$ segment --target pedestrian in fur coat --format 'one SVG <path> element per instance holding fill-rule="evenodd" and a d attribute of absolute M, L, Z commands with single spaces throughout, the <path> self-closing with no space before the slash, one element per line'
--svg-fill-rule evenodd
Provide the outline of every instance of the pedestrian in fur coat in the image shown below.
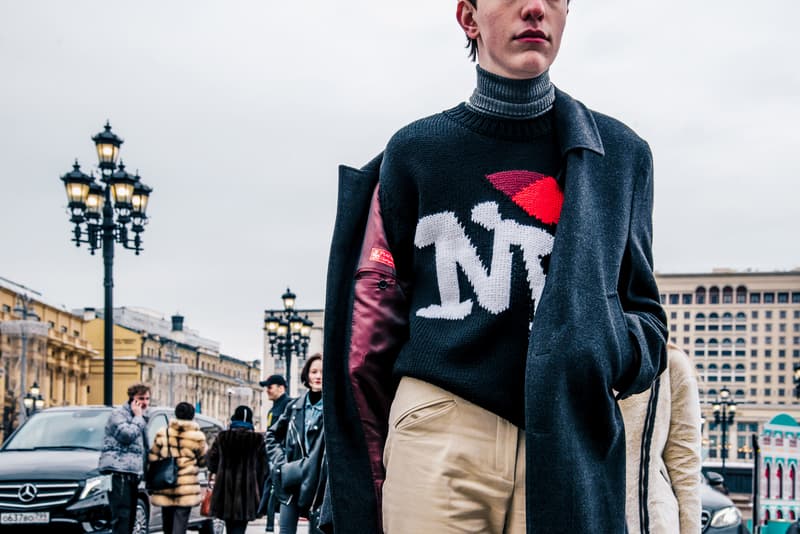
<path fill-rule="evenodd" d="M 168 426 L 158 430 L 148 456 L 148 461 L 153 462 L 170 456 L 177 457 L 178 471 L 177 485 L 173 488 L 152 491 L 151 504 L 162 507 L 163 533 L 168 534 L 185 534 L 191 508 L 202 501 L 202 491 L 198 478 L 199 467 L 205 464 L 205 457 L 208 448 L 205 437 L 198 424 L 193 420 L 195 411 L 192 405 L 182 401 L 175 408 L 175 419 L 170 420 Z"/>
<path fill-rule="evenodd" d="M 671 342 L 668 346 L 668 368 L 654 383 L 650 390 L 630 397 L 619 402 L 625 424 L 627 465 L 626 470 L 626 520 L 630 534 L 699 534 L 701 530 L 701 507 L 700 494 L 701 472 L 701 417 L 698 388 L 693 366 L 688 356 Z"/>
<path fill-rule="evenodd" d="M 266 472 L 266 453 L 263 434 L 253 431 L 253 410 L 247 406 L 238 406 L 231 417 L 230 428 L 219 433 L 207 455 L 209 471 L 215 474 L 215 478 L 211 504 L 212 515 L 226 522 L 226 534 L 245 534 L 248 522 L 257 517 L 264 477 Z"/>

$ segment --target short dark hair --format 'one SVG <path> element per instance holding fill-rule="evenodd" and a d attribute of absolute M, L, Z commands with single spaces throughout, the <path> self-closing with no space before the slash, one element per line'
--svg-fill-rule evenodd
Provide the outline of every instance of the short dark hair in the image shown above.
<path fill-rule="evenodd" d="M 310 369 L 311 365 L 316 361 L 322 359 L 322 353 L 316 353 L 308 358 L 305 363 L 301 372 L 301 382 L 305 387 L 310 389 L 309 377 Z"/>
<path fill-rule="evenodd" d="M 195 409 L 190 403 L 186 402 L 181 402 L 175 406 L 175 415 L 177 419 L 184 420 L 193 420 L 195 413 Z"/>
<path fill-rule="evenodd" d="M 130 402 L 135 396 L 151 392 L 150 391 L 150 386 L 143 383 L 136 383 L 127 388 L 127 394 Z"/>

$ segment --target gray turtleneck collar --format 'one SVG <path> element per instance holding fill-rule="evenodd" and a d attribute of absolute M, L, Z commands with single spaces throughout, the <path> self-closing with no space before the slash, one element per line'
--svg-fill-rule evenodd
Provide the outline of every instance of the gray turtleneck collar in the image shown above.
<path fill-rule="evenodd" d="M 496 117 L 510 119 L 532 119 L 545 113 L 552 108 L 555 97 L 554 87 L 550 81 L 548 70 L 535 78 L 518 80 L 507 78 L 491 73 L 477 65 L 477 86 L 466 105 L 471 109 L 480 113 Z"/>

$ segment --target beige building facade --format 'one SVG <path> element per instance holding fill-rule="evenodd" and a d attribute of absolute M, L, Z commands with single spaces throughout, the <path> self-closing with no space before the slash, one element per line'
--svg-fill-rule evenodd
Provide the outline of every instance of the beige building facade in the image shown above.
<path fill-rule="evenodd" d="M 114 403 L 126 402 L 126 387 L 135 382 L 144 382 L 151 386 L 151 404 L 155 406 L 172 406 L 183 401 L 193 404 L 198 412 L 226 422 L 235 407 L 241 404 L 251 407 L 255 414 L 254 424 L 259 427 L 263 416 L 261 388 L 258 384 L 261 376 L 261 365 L 258 360 L 246 361 L 220 353 L 219 342 L 200 336 L 198 332 L 184 327 L 184 317 L 177 315 L 167 318 L 160 313 L 139 308 L 120 307 L 114 309 Z M 90 379 L 92 384 L 98 383 L 97 396 L 90 396 L 90 403 L 102 404 L 103 355 L 102 344 L 104 323 L 102 314 L 92 309 L 86 309 L 83 316 L 88 322 L 89 339 L 101 349 L 93 365 Z"/>
<path fill-rule="evenodd" d="M 656 274 L 662 302 L 667 313 L 671 340 L 685 350 L 693 359 L 699 380 L 700 396 L 705 420 L 704 437 L 709 460 L 721 458 L 721 426 L 709 424 L 714 421 L 712 405 L 722 388 L 728 388 L 736 404 L 736 417 L 726 436 L 728 460 L 750 460 L 753 453 L 750 443 L 751 434 L 761 432 L 765 424 L 779 413 L 787 413 L 796 419 L 800 416 L 800 401 L 793 396 L 793 364 L 800 363 L 800 270 L 775 272 L 741 272 L 719 269 L 710 273 L 688 274 Z"/>
<path fill-rule="evenodd" d="M 3 388 L 2 407 L 2 426 L 0 430 L 0 441 L 20 423 L 21 399 L 34 385 L 38 386 L 44 407 L 78 405 L 86 404 L 90 393 L 89 379 L 91 363 L 97 355 L 87 337 L 87 325 L 81 316 L 48 302 L 40 293 L 0 277 L 0 384 Z M 22 386 L 22 369 L 24 356 L 26 372 L 24 392 Z"/>

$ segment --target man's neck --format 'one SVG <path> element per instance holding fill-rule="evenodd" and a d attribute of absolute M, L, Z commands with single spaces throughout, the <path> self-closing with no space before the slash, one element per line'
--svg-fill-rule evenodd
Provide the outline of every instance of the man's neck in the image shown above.
<path fill-rule="evenodd" d="M 482 69 L 478 64 L 477 69 L 477 85 L 475 90 L 467 103 L 468 107 L 476 112 L 495 117 L 510 119 L 529 119 L 537 117 L 545 113 L 551 109 L 555 98 L 555 92 L 547 71 L 532 79 L 521 80 L 506 78 Z"/>

